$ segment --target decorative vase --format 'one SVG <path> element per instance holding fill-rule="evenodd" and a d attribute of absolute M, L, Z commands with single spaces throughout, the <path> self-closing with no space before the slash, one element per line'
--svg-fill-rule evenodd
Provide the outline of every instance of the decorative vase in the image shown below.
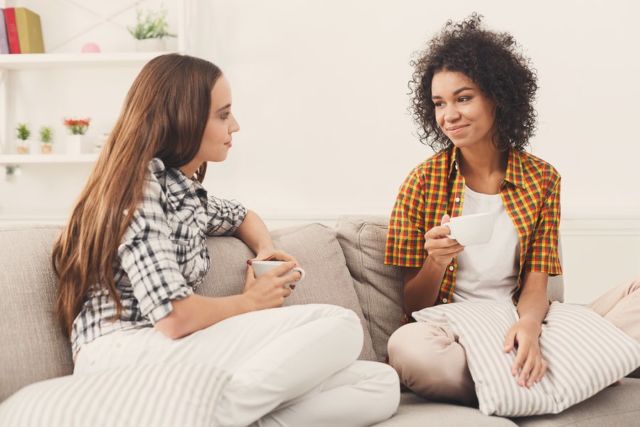
<path fill-rule="evenodd" d="M 41 153 L 44 154 L 51 154 L 52 152 L 52 144 L 50 143 L 41 143 Z"/>
<path fill-rule="evenodd" d="M 158 52 L 165 51 L 165 40 L 161 38 L 151 38 L 147 39 L 135 39 L 135 48 L 136 52 Z"/>
<path fill-rule="evenodd" d="M 67 136 L 66 143 L 66 150 L 68 154 L 82 154 L 82 148 L 84 137 L 84 135 L 78 134 L 72 134 Z"/>

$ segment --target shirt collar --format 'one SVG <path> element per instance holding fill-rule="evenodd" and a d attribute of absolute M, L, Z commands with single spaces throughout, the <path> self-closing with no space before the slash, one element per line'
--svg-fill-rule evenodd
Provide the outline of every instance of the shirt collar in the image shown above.
<path fill-rule="evenodd" d="M 514 149 L 510 149 L 509 154 L 507 168 L 505 176 L 505 181 L 510 183 L 517 187 L 525 188 L 525 185 L 521 152 Z"/>
<path fill-rule="evenodd" d="M 525 185 L 521 153 L 511 148 L 509 151 L 507 167 L 505 177 L 505 181 L 510 183 L 517 187 L 525 188 Z M 457 172 L 459 168 L 458 163 L 460 154 L 458 149 L 453 145 L 449 150 L 449 177 L 451 178 L 454 172 Z"/>
<path fill-rule="evenodd" d="M 206 190 L 202 187 L 201 183 L 196 180 L 189 179 L 180 169 L 171 167 L 167 168 L 160 158 L 153 158 L 150 164 L 150 168 L 157 178 L 161 180 L 163 175 L 168 196 L 179 205 L 184 199 L 187 194 L 195 194 L 201 198 L 206 196 Z"/>

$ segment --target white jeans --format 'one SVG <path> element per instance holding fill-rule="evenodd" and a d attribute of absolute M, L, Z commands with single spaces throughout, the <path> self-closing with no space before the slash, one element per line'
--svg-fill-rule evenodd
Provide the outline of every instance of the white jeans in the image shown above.
<path fill-rule="evenodd" d="M 396 373 L 390 366 L 376 362 L 356 361 L 363 343 L 362 327 L 358 318 L 353 312 L 337 306 L 313 304 L 292 306 L 252 312 L 232 317 L 178 340 L 171 340 L 153 328 L 146 328 L 117 332 L 103 336 L 84 346 L 77 356 L 74 374 L 83 374 L 128 365 L 162 362 L 191 361 L 200 363 L 208 361 L 232 373 L 231 379 L 223 391 L 216 414 L 217 425 L 224 426 L 291 426 L 338 426 L 353 427 L 370 425 L 388 418 L 396 411 L 399 403 L 399 381 Z"/>

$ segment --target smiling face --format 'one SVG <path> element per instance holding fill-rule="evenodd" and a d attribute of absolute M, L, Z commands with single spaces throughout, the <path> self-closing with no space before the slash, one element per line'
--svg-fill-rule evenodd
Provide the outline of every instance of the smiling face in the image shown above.
<path fill-rule="evenodd" d="M 432 98 L 435 108 L 436 121 L 441 130 L 452 142 L 458 148 L 469 147 L 478 144 L 492 143 L 492 138 L 495 114 L 495 106 L 491 99 L 484 95 L 474 82 L 463 73 L 447 70 L 443 70 L 434 74 L 431 87 L 432 91 Z"/>

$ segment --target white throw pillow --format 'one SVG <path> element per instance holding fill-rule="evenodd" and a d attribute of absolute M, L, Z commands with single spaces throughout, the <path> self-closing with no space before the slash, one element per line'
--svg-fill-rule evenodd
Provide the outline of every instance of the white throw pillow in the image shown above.
<path fill-rule="evenodd" d="M 542 326 L 540 343 L 543 356 L 548 363 L 548 371 L 541 381 L 528 389 L 518 385 L 510 370 L 517 352 L 504 353 L 503 348 L 505 336 L 509 329 L 516 321 L 515 307 L 509 303 L 479 302 L 462 302 L 432 307 L 413 313 L 413 317 L 418 321 L 448 324 L 465 350 L 470 371 L 474 380 L 481 413 L 512 417 L 546 414 L 555 414 L 590 397 L 631 372 L 640 365 L 640 344 L 602 317 L 587 307 L 553 302 Z"/>
<path fill-rule="evenodd" d="M 229 373 L 212 365 L 198 364 L 151 364 L 120 368 L 92 374 L 60 377 L 32 384 L 20 390 L 0 405 L 0 426 L 66 426 L 215 426 L 214 413 L 221 390 L 229 378 Z"/>

